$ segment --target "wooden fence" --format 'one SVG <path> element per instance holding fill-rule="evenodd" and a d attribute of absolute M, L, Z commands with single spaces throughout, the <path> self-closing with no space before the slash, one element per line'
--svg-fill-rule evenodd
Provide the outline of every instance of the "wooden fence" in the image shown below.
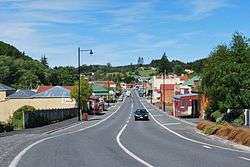
<path fill-rule="evenodd" d="M 31 128 L 38 127 L 61 121 L 72 118 L 77 116 L 77 108 L 68 108 L 66 109 L 51 109 L 41 110 L 37 110 L 34 112 L 24 112 L 23 116 L 23 120 L 24 128 Z"/>

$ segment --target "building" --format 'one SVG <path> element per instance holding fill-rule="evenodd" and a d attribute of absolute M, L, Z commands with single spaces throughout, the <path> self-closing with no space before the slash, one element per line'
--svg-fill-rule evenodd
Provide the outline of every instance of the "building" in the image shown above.
<path fill-rule="evenodd" d="M 92 84 L 92 93 L 93 91 L 92 95 L 94 96 L 101 97 L 105 99 L 106 99 L 109 94 L 108 88 L 107 90 L 104 86 L 103 86 L 96 84 Z"/>
<path fill-rule="evenodd" d="M 0 102 L 0 121 L 7 122 L 8 120 L 16 110 L 25 105 L 33 106 L 37 109 L 58 109 L 71 108 L 75 108 L 76 104 L 75 100 L 71 99 L 70 94 L 70 90 L 60 86 L 55 86 L 43 92 L 35 94 L 30 91 L 25 90 L 19 91 L 7 97 L 5 101 Z"/>
<path fill-rule="evenodd" d="M 177 117 L 185 116 L 189 116 L 196 117 L 199 115 L 198 96 L 198 94 L 194 93 L 190 93 L 186 94 L 182 94 L 173 96 L 173 115 Z"/>
<path fill-rule="evenodd" d="M 161 94 L 160 85 L 164 84 L 168 84 L 179 85 L 181 82 L 180 78 L 178 76 L 174 75 L 168 75 L 165 79 L 164 81 L 163 76 L 153 76 L 149 82 L 151 83 L 153 92 L 152 95 L 152 101 L 154 104 L 160 102 L 161 100 Z"/>
<path fill-rule="evenodd" d="M 177 85 L 173 84 L 161 84 L 160 87 L 160 95 L 161 93 L 160 98 L 162 106 L 163 105 L 165 101 L 165 104 L 169 106 L 173 104 L 173 99 L 172 101 L 174 94 L 175 96 L 175 86 Z"/>
<path fill-rule="evenodd" d="M 4 101 L 6 98 L 8 96 L 14 93 L 15 91 L 15 89 L 0 83 L 0 101 Z"/>

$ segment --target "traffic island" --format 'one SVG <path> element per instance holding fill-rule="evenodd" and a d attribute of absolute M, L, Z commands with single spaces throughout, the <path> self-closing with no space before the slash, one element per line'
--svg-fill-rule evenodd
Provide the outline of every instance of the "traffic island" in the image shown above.
<path fill-rule="evenodd" d="M 248 128 L 232 126 L 231 124 L 226 123 L 220 124 L 212 122 L 206 120 L 202 120 L 204 121 L 200 121 L 197 125 L 197 128 L 207 135 L 215 135 L 224 139 L 229 140 L 242 145 L 249 146 L 250 148 L 250 129 Z"/>

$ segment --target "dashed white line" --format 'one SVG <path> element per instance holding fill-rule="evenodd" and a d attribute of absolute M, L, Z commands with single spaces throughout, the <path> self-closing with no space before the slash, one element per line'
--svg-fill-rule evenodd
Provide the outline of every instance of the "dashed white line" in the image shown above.
<path fill-rule="evenodd" d="M 245 160 L 250 161 L 250 158 L 246 158 L 246 157 L 239 156 L 238 158 Z"/>
<path fill-rule="evenodd" d="M 165 126 L 172 125 L 178 125 L 182 123 L 178 123 L 172 122 L 174 123 L 169 123 L 161 124 Z"/>
<path fill-rule="evenodd" d="M 19 162 L 26 153 L 33 147 L 38 144 L 48 140 L 51 139 L 55 139 L 53 138 L 59 137 L 64 135 L 73 134 L 77 132 L 83 131 L 90 128 L 94 127 L 109 119 L 112 116 L 119 111 L 119 110 L 124 103 L 126 101 L 123 101 L 121 105 L 121 106 L 120 105 L 118 109 L 117 107 L 117 110 L 104 119 L 98 122 L 97 123 L 87 127 L 79 129 L 79 130 L 74 131 L 60 134 L 52 136 L 39 140 L 28 146 L 24 149 L 13 159 L 9 165 L 9 167 L 15 167 L 17 166 Z"/>
<path fill-rule="evenodd" d="M 202 146 L 207 149 L 212 149 L 212 147 L 205 145 Z"/>
<path fill-rule="evenodd" d="M 143 106 L 149 113 L 149 114 L 152 118 L 157 124 L 171 133 L 172 133 L 181 138 L 188 141 L 199 144 L 204 145 L 205 145 L 218 148 L 220 149 L 232 151 L 236 152 L 245 153 L 249 153 L 246 151 L 242 150 L 238 150 L 230 148 L 220 146 L 207 143 L 206 143 L 196 140 L 186 137 L 172 130 L 165 126 L 157 120 L 156 119 L 151 113 L 145 106 L 141 101 L 140 101 Z"/>
<path fill-rule="evenodd" d="M 120 138 L 123 132 L 126 128 L 128 124 L 131 117 L 130 115 L 129 118 L 127 122 L 122 128 L 119 132 L 117 136 L 116 135 L 116 140 L 121 149 L 125 152 L 130 156 L 139 162 L 148 167 L 152 167 L 154 166 L 150 164 L 144 160 L 140 158 L 132 152 L 130 151 L 123 145 L 122 144 L 120 140 Z M 133 103 L 132 102 L 131 111 L 132 112 L 133 107 Z"/>

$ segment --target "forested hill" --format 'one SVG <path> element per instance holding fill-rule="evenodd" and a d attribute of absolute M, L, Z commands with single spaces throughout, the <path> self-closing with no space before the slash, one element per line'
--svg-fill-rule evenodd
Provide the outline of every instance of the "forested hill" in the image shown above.
<path fill-rule="evenodd" d="M 45 85 L 49 84 L 54 85 L 73 85 L 77 78 L 77 68 L 70 66 L 62 66 L 51 68 L 49 67 L 47 57 L 41 57 L 41 60 L 35 60 L 30 57 L 13 46 L 6 43 L 0 41 L 0 83 L 8 85 L 18 89 L 33 89 L 42 84 Z M 146 76 L 155 75 L 160 72 L 167 67 L 168 72 L 182 73 L 185 68 L 193 69 L 198 72 L 202 70 L 203 64 L 203 60 L 190 63 L 184 63 L 180 61 L 176 60 L 169 62 L 165 53 L 160 60 L 153 60 L 150 64 L 130 65 L 119 66 L 113 67 L 109 62 L 105 65 L 82 65 L 80 69 L 82 73 L 88 76 L 92 76 L 93 71 L 95 74 L 92 79 L 99 80 L 111 79 L 120 82 L 130 82 L 134 80 L 133 76 L 137 76 L 139 75 Z M 156 70 L 151 70 L 153 66 Z"/>

